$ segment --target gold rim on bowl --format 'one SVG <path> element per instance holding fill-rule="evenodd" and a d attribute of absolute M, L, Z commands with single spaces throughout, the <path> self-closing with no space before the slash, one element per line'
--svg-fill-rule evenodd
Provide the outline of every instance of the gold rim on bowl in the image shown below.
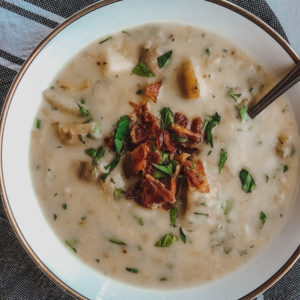
<path fill-rule="evenodd" d="M 24 64 L 16 77 L 9 91 L 2 111 L 0 127 L 0 134 L 1 146 L 3 142 L 3 131 L 8 110 L 14 94 L 20 81 L 33 60 L 45 46 L 51 40 L 64 29 L 72 23 L 87 14 L 102 7 L 121 1 L 122 0 L 105 0 L 99 3 L 96 3 L 78 12 L 61 24 L 44 39 L 35 49 Z M 43 263 L 27 242 L 22 233 L 15 219 L 8 200 L 6 193 L 3 175 L 2 161 L 0 163 L 0 187 L 5 210 L 12 226 L 20 242 L 39 268 L 51 279 L 62 288 L 72 295 L 80 299 L 88 299 L 73 289 L 52 273 Z M 225 0 L 205 0 L 207 1 L 222 6 L 235 12 L 246 18 L 257 25 L 275 39 L 287 53 L 295 63 L 300 61 L 298 56 L 286 41 L 272 28 L 260 19 L 242 8 Z M 269 279 L 254 290 L 241 298 L 244 300 L 252 299 L 260 294 L 277 282 L 294 264 L 300 256 L 300 245 L 284 265 Z M 0 148 L 0 156 L 2 160 L 2 146 Z"/>

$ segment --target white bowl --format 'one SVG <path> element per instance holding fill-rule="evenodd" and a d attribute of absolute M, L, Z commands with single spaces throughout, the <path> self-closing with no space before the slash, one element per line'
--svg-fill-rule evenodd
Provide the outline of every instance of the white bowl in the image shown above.
<path fill-rule="evenodd" d="M 194 288 L 166 291 L 153 290 L 133 287 L 106 277 L 82 262 L 69 251 L 56 236 L 42 213 L 31 183 L 29 167 L 29 151 L 31 130 L 34 118 L 42 99 L 42 91 L 47 88 L 59 69 L 78 51 L 97 38 L 133 26 L 151 22 L 180 22 L 203 27 L 229 39 L 248 51 L 273 73 L 279 77 L 285 74 L 299 58 L 284 40 L 268 26 L 250 14 L 236 6 L 220 0 L 211 1 L 187 0 L 126 0 L 114 3 L 108 0 L 94 5 L 80 12 L 60 26 L 40 44 L 25 64 L 17 77 L 9 94 L 2 116 L 0 132 L 2 140 L 1 158 L 2 160 L 1 185 L 4 202 L 10 220 L 21 242 L 38 265 L 56 282 L 72 294 L 80 298 L 86 297 L 92 299 L 145 299 L 173 299 L 236 299 L 242 297 L 249 299 L 257 295 L 276 281 L 290 268 L 300 255 L 300 199 L 299 194 L 293 210 L 282 231 L 266 250 L 246 265 L 222 278 Z M 299 128 L 300 124 L 300 85 L 298 84 L 286 94 L 293 108 Z"/>

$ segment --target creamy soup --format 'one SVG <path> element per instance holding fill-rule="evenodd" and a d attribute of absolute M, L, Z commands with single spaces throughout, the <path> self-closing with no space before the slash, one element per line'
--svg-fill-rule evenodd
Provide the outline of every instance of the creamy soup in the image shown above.
<path fill-rule="evenodd" d="M 225 275 L 246 263 L 266 247 L 284 224 L 294 201 L 299 178 L 299 138 L 292 111 L 284 98 L 278 100 L 253 120 L 248 117 L 247 108 L 257 102 L 275 82 L 271 75 L 246 52 L 216 34 L 197 28 L 176 24 L 148 24 L 98 39 L 75 56 L 58 74 L 46 91 L 32 131 L 30 164 L 34 187 L 44 212 L 52 227 L 70 252 L 107 276 L 136 285 L 154 288 L 180 288 L 209 281 Z"/>

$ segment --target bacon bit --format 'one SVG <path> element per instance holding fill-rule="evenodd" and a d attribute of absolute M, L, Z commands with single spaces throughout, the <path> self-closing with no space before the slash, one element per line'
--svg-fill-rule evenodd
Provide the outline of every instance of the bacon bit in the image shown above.
<path fill-rule="evenodd" d="M 198 142 L 202 139 L 201 138 L 200 134 L 196 133 L 193 132 L 177 124 L 173 123 L 171 127 L 171 130 L 175 132 L 177 134 L 182 137 L 184 137 L 188 139 L 193 142 Z"/>
<path fill-rule="evenodd" d="M 160 153 L 157 151 L 152 151 L 147 154 L 146 162 L 147 161 L 145 168 L 143 170 L 142 169 L 144 177 L 147 174 L 153 175 L 154 172 L 156 168 L 152 165 L 152 163 L 159 164 L 162 158 Z"/>
<path fill-rule="evenodd" d="M 164 135 L 163 130 L 161 130 L 158 126 L 156 127 L 155 127 L 154 131 L 156 142 L 156 146 L 158 150 L 161 148 L 164 142 Z"/>
<path fill-rule="evenodd" d="M 190 188 L 195 188 L 202 192 L 203 193 L 209 193 L 210 190 L 209 187 L 203 164 L 200 160 L 196 160 L 198 161 L 186 161 L 184 165 L 184 171 L 187 177 L 188 184 Z"/>
<path fill-rule="evenodd" d="M 235 55 L 236 51 L 234 49 L 231 53 L 231 55 Z"/>
<path fill-rule="evenodd" d="M 202 125 L 203 127 L 202 121 L 200 117 L 196 118 L 195 118 L 192 120 L 191 129 L 192 132 L 197 133 L 200 135 L 202 134 Z"/>
<path fill-rule="evenodd" d="M 161 208 L 168 209 L 170 208 L 170 204 L 172 204 L 175 202 L 175 198 L 173 194 L 160 182 L 151 176 L 152 175 L 147 174 L 145 178 L 142 182 L 141 186 L 143 189 L 141 197 L 141 204 L 146 207 L 148 208 L 157 207 Z"/>
<path fill-rule="evenodd" d="M 139 145 L 136 149 L 131 152 L 128 153 L 125 158 L 123 163 L 125 176 L 128 178 L 133 175 L 137 174 L 140 171 L 144 170 L 146 166 L 147 162 L 146 158 L 149 151 L 150 151 L 149 147 L 146 143 L 142 143 L 144 144 Z"/>
<path fill-rule="evenodd" d="M 187 128 L 189 123 L 189 120 L 184 114 L 177 112 L 174 115 L 174 122 L 179 125 L 183 127 Z"/>
<path fill-rule="evenodd" d="M 164 131 L 163 137 L 164 143 L 168 150 L 172 153 L 176 153 L 177 149 L 172 142 L 171 137 L 170 139 L 170 134 L 166 131 Z"/>
<path fill-rule="evenodd" d="M 163 82 L 159 81 L 149 85 L 145 88 L 145 93 L 144 91 L 145 96 L 149 97 L 154 103 L 156 103 L 160 88 Z"/>
<path fill-rule="evenodd" d="M 110 134 L 112 135 L 109 135 L 104 138 L 104 142 L 108 149 L 112 151 L 115 151 L 114 136 L 114 134 Z"/>
<path fill-rule="evenodd" d="M 181 169 L 181 165 L 179 163 L 176 167 L 174 175 L 171 179 L 170 186 L 170 191 L 174 196 L 176 195 L 177 187 L 177 178 L 179 174 Z"/>
<path fill-rule="evenodd" d="M 134 144 L 138 144 L 145 140 L 146 136 L 145 131 L 141 126 L 137 125 L 133 125 L 132 129 L 131 130 L 130 135 L 131 139 Z"/>

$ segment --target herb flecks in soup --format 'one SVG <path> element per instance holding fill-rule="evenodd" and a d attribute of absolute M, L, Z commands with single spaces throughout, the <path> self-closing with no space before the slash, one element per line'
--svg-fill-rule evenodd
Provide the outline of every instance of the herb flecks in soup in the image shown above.
<path fill-rule="evenodd" d="M 246 53 L 215 34 L 187 26 L 172 24 L 150 24 L 98 39 L 73 58 L 62 70 L 44 93 L 44 100 L 34 121 L 31 145 L 31 166 L 34 185 L 46 216 L 69 251 L 106 275 L 137 285 L 160 288 L 176 288 L 201 283 L 224 275 L 244 264 L 265 247 L 280 229 L 293 205 L 298 181 L 299 159 L 299 138 L 292 112 L 283 97 L 253 120 L 248 117 L 247 108 L 257 102 L 275 80 Z"/>

